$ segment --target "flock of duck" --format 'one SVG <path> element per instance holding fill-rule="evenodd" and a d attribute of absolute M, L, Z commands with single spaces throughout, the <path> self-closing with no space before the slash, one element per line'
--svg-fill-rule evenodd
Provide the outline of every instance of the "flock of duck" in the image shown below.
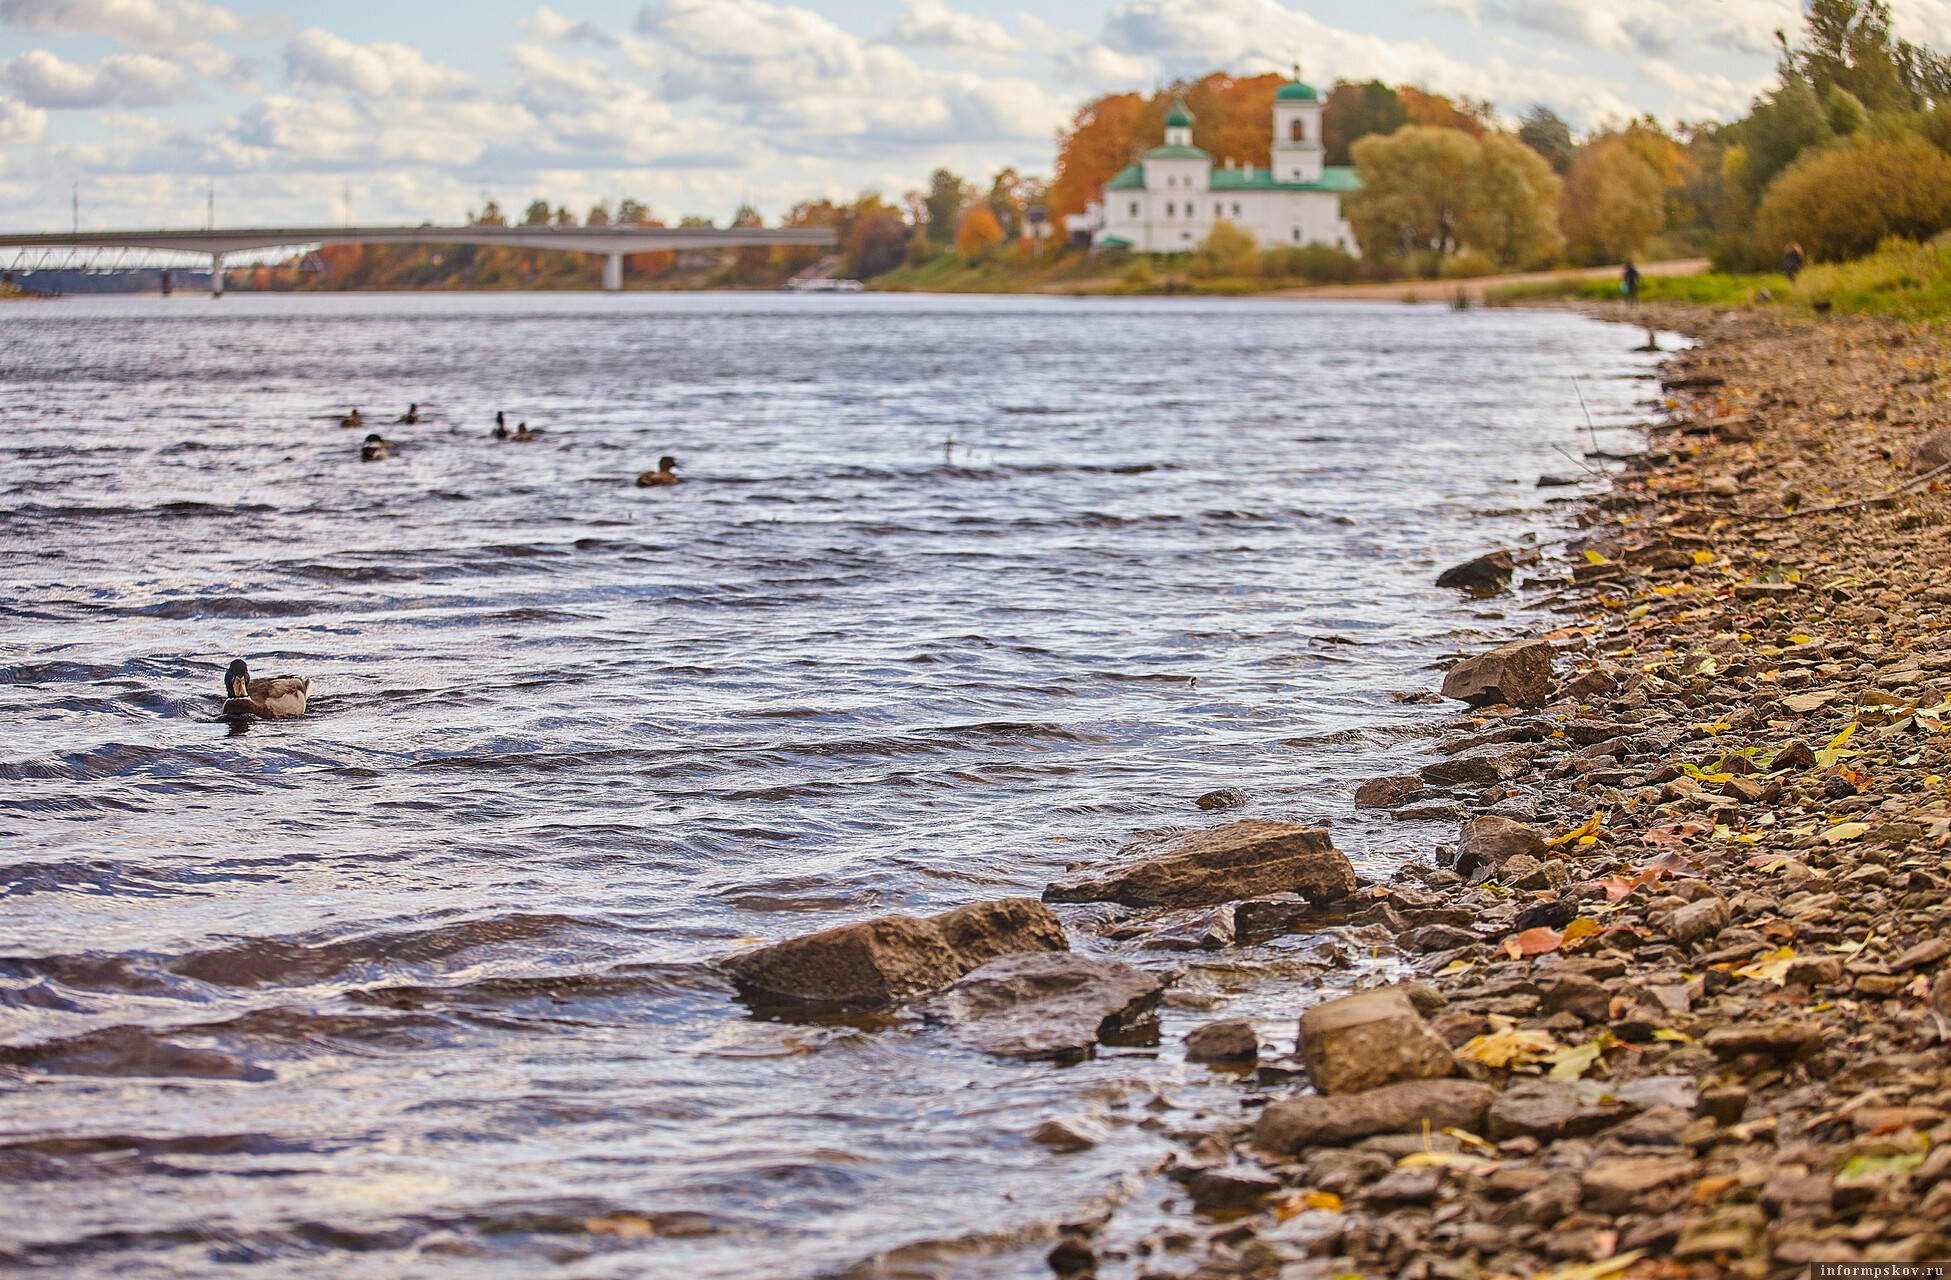
<path fill-rule="evenodd" d="M 313 682 L 302 676 L 251 677 L 245 660 L 232 660 L 224 676 L 225 697 L 220 718 L 233 722 L 296 717 L 306 713 Z M 642 472 L 636 479 L 637 487 L 655 487 L 679 484 L 676 458 L 664 455 L 655 470 Z M 497 411 L 491 438 L 519 443 L 537 441 L 541 433 L 520 421 L 512 431 L 507 425 L 504 412 Z M 359 451 L 362 461 L 381 461 L 390 458 L 393 444 L 376 431 L 366 434 Z M 413 403 L 394 423 L 417 426 L 422 420 L 417 403 Z M 340 427 L 356 429 L 368 425 L 356 406 L 340 422 Z"/>

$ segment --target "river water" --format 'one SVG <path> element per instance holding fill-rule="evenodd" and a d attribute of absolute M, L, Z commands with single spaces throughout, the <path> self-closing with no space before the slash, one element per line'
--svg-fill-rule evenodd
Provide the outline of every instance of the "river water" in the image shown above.
<path fill-rule="evenodd" d="M 986 1061 L 909 1018 L 855 1024 L 756 1020 L 732 998 L 711 957 L 870 915 L 1024 894 L 1145 827 L 1217 824 L 1190 801 L 1218 786 L 1248 790 L 1251 816 L 1327 820 L 1360 869 L 1377 876 L 1443 835 L 1353 815 L 1353 781 L 1402 768 L 1446 710 L 1408 696 L 1436 682 L 1428 664 L 1518 621 L 1430 585 L 1437 569 L 1494 546 L 1563 535 L 1540 472 L 1572 473 L 1591 442 L 1571 381 L 1577 374 L 1603 446 L 1623 449 L 1651 386 L 1638 332 L 1560 313 L 1338 302 L 621 295 L 115 297 L 9 306 L 0 327 L 0 1264 L 80 1277 L 777 1277 L 1044 1273 L 1035 1236 L 1165 1151 L 1170 1127 L 1207 1103 L 1176 1036 L 1213 1012 L 1168 1009 L 1164 1040 L 1067 1068 Z M 312 714 L 235 732 L 213 719 L 229 658 L 315 681 Z M 1025 1139 L 1043 1118 L 1098 1114 L 1113 1136 L 1091 1152 L 1057 1156 Z M 372 464 L 337 419 L 356 404 L 399 448 Z M 668 452 L 685 483 L 639 490 L 632 477 Z M 488 439 L 496 409 L 542 432 L 530 445 Z M 1292 1043 L 1291 1008 L 1274 1004 L 1262 1036 Z M 425 421 L 386 426 L 414 400 Z"/>

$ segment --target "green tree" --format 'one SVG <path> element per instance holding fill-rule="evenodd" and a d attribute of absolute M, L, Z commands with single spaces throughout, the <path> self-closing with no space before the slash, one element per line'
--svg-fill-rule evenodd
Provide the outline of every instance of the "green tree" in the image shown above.
<path fill-rule="evenodd" d="M 1776 90 L 1756 100 L 1748 116 L 1730 129 L 1738 154 L 1732 157 L 1735 179 L 1750 195 L 1758 197 L 1771 181 L 1807 148 L 1825 145 L 1834 137 L 1816 90 L 1807 79 L 1791 71 Z"/>
<path fill-rule="evenodd" d="M 1567 172 L 1577 151 L 1569 124 L 1549 108 L 1539 104 L 1530 108 L 1522 116 L 1517 138 L 1546 160 L 1554 172 L 1562 176 Z"/>
<path fill-rule="evenodd" d="M 944 248 L 952 243 L 963 210 L 973 197 L 969 186 L 958 176 L 944 168 L 939 168 L 931 176 L 929 190 L 923 198 L 926 215 L 926 233 L 928 240 Z"/>
<path fill-rule="evenodd" d="M 611 225 L 611 215 L 607 199 L 592 206 L 585 220 L 585 225 L 591 227 L 601 227 Z"/>
<path fill-rule="evenodd" d="M 1825 118 L 1832 132 L 1839 137 L 1855 134 L 1865 127 L 1869 119 L 1867 110 L 1858 98 L 1838 84 L 1831 84 L 1824 102 Z"/>
<path fill-rule="evenodd" d="M 524 219 L 524 225 L 537 226 L 547 226 L 551 219 L 551 210 L 547 200 L 535 200 L 527 208 Z"/>
<path fill-rule="evenodd" d="M 1866 138 L 1813 153 L 1789 168 L 1770 187 L 1756 217 L 1760 252 L 1779 252 L 1787 243 L 1798 242 L 1813 261 L 1836 261 L 1871 253 L 1887 237 L 1922 241 L 1951 226 L 1951 156 L 1912 132 L 1882 138 Z"/>
<path fill-rule="evenodd" d="M 1366 256 L 1377 260 L 1410 259 L 1412 267 L 1436 275 L 1446 258 L 1468 248 L 1504 266 L 1527 265 L 1555 258 L 1560 243 L 1554 208 L 1559 182 L 1543 158 L 1509 134 L 1488 133 L 1480 139 L 1458 129 L 1407 125 L 1388 135 L 1367 135 L 1351 148 L 1364 185 L 1344 200 L 1344 209 Z"/>
<path fill-rule="evenodd" d="M 1393 89 L 1377 79 L 1363 84 L 1337 80 L 1323 103 L 1322 136 L 1325 164 L 1345 166 L 1353 163 L 1352 148 L 1357 139 L 1374 134 L 1389 135 L 1409 121 L 1409 110 Z"/>

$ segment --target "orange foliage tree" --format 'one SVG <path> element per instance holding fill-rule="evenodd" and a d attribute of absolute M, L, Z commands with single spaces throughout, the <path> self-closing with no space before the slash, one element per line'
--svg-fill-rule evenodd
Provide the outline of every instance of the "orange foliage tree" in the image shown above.
<path fill-rule="evenodd" d="M 1431 128 L 1452 128 L 1479 137 L 1495 128 L 1495 117 L 1490 104 L 1465 97 L 1459 100 L 1453 100 L 1443 95 L 1430 93 L 1408 86 L 1399 86 L 1395 92 L 1407 113 L 1409 122 Z"/>
<path fill-rule="evenodd" d="M 1111 95 L 1086 104 L 1077 111 L 1069 128 L 1059 133 L 1054 179 L 1049 192 L 1049 216 L 1060 225 L 1063 215 L 1082 213 L 1088 202 L 1098 199 L 1105 184 L 1132 161 L 1137 120 L 1146 100 L 1136 92 Z"/>
<path fill-rule="evenodd" d="M 973 264 L 983 259 L 1006 238 L 997 216 L 985 205 L 977 205 L 966 213 L 958 226 L 955 239 L 956 250 L 966 263 Z"/>

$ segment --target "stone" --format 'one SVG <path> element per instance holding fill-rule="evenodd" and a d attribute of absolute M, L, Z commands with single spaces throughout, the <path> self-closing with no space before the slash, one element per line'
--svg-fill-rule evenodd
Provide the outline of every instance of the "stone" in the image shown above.
<path fill-rule="evenodd" d="M 921 1009 L 928 1019 L 949 1025 L 961 1040 L 984 1052 L 1007 1058 L 1069 1060 L 1087 1056 L 1104 1036 L 1137 1033 L 1150 1023 L 1166 984 L 1159 976 L 1126 963 L 1063 952 L 1006 955 L 978 967 Z"/>
<path fill-rule="evenodd" d="M 1479 706 L 1503 703 L 1528 709 L 1542 706 L 1548 699 L 1552 684 L 1553 651 L 1550 642 L 1541 640 L 1522 640 L 1503 645 L 1457 664 L 1447 672 L 1442 689 L 1443 696 Z"/>
<path fill-rule="evenodd" d="M 1069 1154 L 1089 1149 L 1098 1145 L 1108 1137 L 1108 1133 L 1100 1126 L 1092 1122 L 1071 1118 L 1059 1118 L 1046 1121 L 1030 1134 L 1030 1141 L 1058 1153 Z"/>
<path fill-rule="evenodd" d="M 1354 800 L 1355 808 L 1396 808 L 1405 800 L 1424 791 L 1423 780 L 1415 775 L 1393 775 L 1368 779 L 1358 786 Z"/>
<path fill-rule="evenodd" d="M 1579 674 L 1567 683 L 1565 691 L 1581 699 L 1601 698 L 1616 692 L 1619 687 L 1619 680 L 1613 673 L 1601 668 L 1594 668 Z"/>
<path fill-rule="evenodd" d="M 1563 929 L 1579 916 L 1577 902 L 1561 899 L 1548 902 L 1540 902 L 1519 911 L 1513 919 L 1510 928 L 1510 932 L 1522 932 L 1534 928 Z M 1535 874 L 1548 880 L 1552 869 L 1562 867 L 1562 863 L 1553 862 L 1539 866 Z M 1520 879 L 1527 884 L 1533 877 L 1528 872 Z M 1519 860 L 1514 859 L 1507 865 L 1507 869 L 1516 866 Z M 1528 857 L 1525 861 L 1536 862 Z"/>
<path fill-rule="evenodd" d="M 1928 968 L 1951 955 L 1951 939 L 1940 937 L 1925 940 L 1907 949 L 1892 961 L 1890 967 L 1897 972 L 1905 972 L 1913 968 Z"/>
<path fill-rule="evenodd" d="M 1197 1061 L 1235 1061 L 1252 1060 L 1258 1056 L 1259 1046 L 1257 1034 L 1250 1020 L 1243 1018 L 1231 1018 L 1205 1024 L 1188 1033 L 1185 1038 L 1187 1058 Z"/>
<path fill-rule="evenodd" d="M 1658 1106 L 1606 1131 L 1608 1139 L 1629 1145 L 1673 1147 L 1677 1145 L 1694 1117 L 1672 1106 Z"/>
<path fill-rule="evenodd" d="M 974 904 L 931 917 L 887 916 L 795 938 L 734 957 L 725 963 L 743 999 L 756 1006 L 800 1006 L 812 1009 L 872 1008 L 907 1002 L 945 987 L 994 958 L 1016 952 L 1067 952 L 1069 944 L 1059 921 L 1047 907 L 1030 899 L 1005 899 Z"/>
<path fill-rule="evenodd" d="M 1443 1188 L 1442 1169 L 1432 1168 L 1396 1169 L 1367 1189 L 1362 1196 L 1365 1201 L 1377 1205 L 1429 1204 L 1437 1199 Z"/>
<path fill-rule="evenodd" d="M 1471 1081 L 1444 1079 L 1408 1082 L 1356 1094 L 1331 1097 L 1312 1096 L 1276 1102 L 1265 1108 L 1253 1131 L 1255 1144 L 1268 1150 L 1291 1154 L 1305 1147 L 1345 1145 L 1379 1133 L 1420 1133 L 1427 1122 L 1431 1132 L 1452 1128 L 1481 1133 L 1486 1111 L 1496 1093 L 1490 1086 Z"/>
<path fill-rule="evenodd" d="M 1519 854 L 1508 859 L 1496 868 L 1498 881 L 1507 887 L 1530 890 L 1545 889 L 1549 884 L 1544 863 L 1537 858 L 1527 854 Z"/>
<path fill-rule="evenodd" d="M 1832 1210 L 1833 1190 L 1831 1178 L 1826 1174 L 1810 1172 L 1803 1166 L 1791 1166 L 1774 1171 L 1760 1192 L 1760 1203 L 1778 1212 L 1793 1211 L 1828 1213 Z"/>
<path fill-rule="evenodd" d="M 1530 747 L 1499 744 L 1468 751 L 1424 767 L 1419 773 L 1423 780 L 1441 785 L 1453 785 L 1484 788 L 1519 777 L 1530 771 L 1533 752 Z"/>
<path fill-rule="evenodd" d="M 1191 907 L 1212 905 L 1279 892 L 1298 892 L 1314 905 L 1345 900 L 1357 890 L 1355 871 L 1346 856 L 1334 848 L 1327 831 L 1298 824 L 1249 819 L 1161 841 L 1138 841 L 1121 851 L 1122 862 L 1108 869 L 1083 871 L 1050 884 L 1042 895 L 1044 902 L 1115 902 L 1134 907 Z"/>
<path fill-rule="evenodd" d="M 1403 1081 L 1446 1077 L 1454 1071 L 1455 1061 L 1449 1044 L 1428 1025 L 1403 991 L 1383 988 L 1315 1005 L 1300 1017 L 1299 1050 L 1316 1090 L 1325 1095 L 1360 1093 Z"/>
<path fill-rule="evenodd" d="M 1496 868 L 1516 856 L 1542 857 L 1546 852 L 1547 841 L 1537 831 L 1508 818 L 1482 815 L 1462 825 L 1458 840 L 1455 866 L 1457 873 L 1466 878 L 1482 867 Z"/>
<path fill-rule="evenodd" d="M 1812 747 L 1802 739 L 1796 738 L 1788 741 L 1778 750 L 1769 763 L 1771 771 L 1794 770 L 1805 771 L 1817 767 L 1818 763 Z"/>
<path fill-rule="evenodd" d="M 1247 792 L 1237 788 L 1224 788 L 1205 793 L 1196 798 L 1195 805 L 1202 810 L 1214 810 L 1228 808 L 1243 807 L 1249 804 L 1251 799 Z"/>
<path fill-rule="evenodd" d="M 1789 1057 L 1799 1053 L 1812 1044 L 1819 1044 L 1824 1036 L 1818 1024 L 1785 1019 L 1764 1022 L 1729 1025 L 1712 1029 L 1702 1038 L 1703 1047 L 1725 1062 L 1747 1054 L 1757 1054 L 1775 1057 Z"/>
<path fill-rule="evenodd" d="M 1215 1167 L 1190 1166 L 1174 1170 L 1171 1176 L 1185 1187 L 1197 1207 L 1206 1210 L 1238 1209 L 1251 1207 L 1266 1197 L 1285 1189 L 1285 1184 L 1275 1177 L 1249 1165 L 1232 1163 Z"/>
<path fill-rule="evenodd" d="M 1748 1089 L 1737 1086 L 1723 1086 L 1702 1091 L 1693 1110 L 1696 1116 L 1712 1118 L 1717 1124 L 1725 1127 L 1740 1123 L 1745 1113 L 1750 1094 Z"/>
<path fill-rule="evenodd" d="M 1623 1156 L 1601 1158 L 1586 1168 L 1581 1176 L 1582 1204 L 1594 1212 L 1611 1215 L 1625 1213 L 1640 1207 L 1661 1208 L 1665 1206 L 1644 1204 L 1643 1198 L 1692 1180 L 1700 1166 L 1691 1158 L 1678 1156 Z"/>
<path fill-rule="evenodd" d="M 1843 974 L 1843 963 L 1841 957 L 1827 957 L 1798 959 L 1789 965 L 1784 975 L 1785 985 L 1811 988 L 1834 984 L 1841 981 Z"/>
<path fill-rule="evenodd" d="M 1570 1084 L 1551 1080 L 1527 1079 L 1514 1082 L 1491 1106 L 1488 1114 L 1489 1138 L 1498 1142 L 1519 1137 L 1530 1137 L 1546 1142 L 1562 1138 L 1590 1136 L 1607 1128 L 1628 1114 L 1625 1108 L 1615 1105 L 1585 1105 L 1578 1100 Z"/>
<path fill-rule="evenodd" d="M 1612 1095 L 1623 1103 L 1647 1110 L 1668 1106 L 1686 1112 L 1692 1112 L 1697 1104 L 1699 1095 L 1697 1083 L 1692 1077 L 1675 1075 L 1645 1077 L 1616 1085 L 1611 1088 Z"/>
<path fill-rule="evenodd" d="M 1161 922 L 1159 927 L 1147 934 L 1140 943 L 1141 949 L 1161 951 L 1217 950 L 1233 944 L 1236 934 L 1235 912 L 1232 904 L 1222 904 L 1216 907 L 1174 913 Z"/>
<path fill-rule="evenodd" d="M 1911 466 L 1918 471 L 1931 470 L 1951 462 L 1951 429 L 1941 429 L 1931 433 L 1918 443 L 1912 453 Z"/>
<path fill-rule="evenodd" d="M 1664 926 L 1669 937 L 1677 944 L 1691 946 L 1717 933 L 1727 925 L 1729 917 L 1728 907 L 1724 900 L 1717 897 L 1695 901 L 1673 911 L 1665 917 Z"/>
<path fill-rule="evenodd" d="M 1568 974 L 1546 988 L 1540 1002 L 1540 1013 L 1545 1016 L 1568 1011 L 1586 1023 L 1602 1022 L 1608 1017 L 1611 994 L 1602 984 L 1592 978 L 1577 974 Z"/>
<path fill-rule="evenodd" d="M 1724 1254 L 1738 1257 L 1758 1250 L 1767 1224 L 1766 1213 L 1756 1205 L 1737 1205 L 1723 1209 L 1707 1217 L 1690 1220 L 1684 1224 L 1672 1255 L 1675 1261 L 1686 1262 L 1698 1261 L 1709 1262 Z"/>
<path fill-rule="evenodd" d="M 1481 596 L 1493 594 L 1507 587 L 1513 576 L 1515 567 L 1514 557 L 1508 550 L 1498 550 L 1453 567 L 1440 574 L 1436 581 L 1437 587 L 1469 590 L 1472 594 Z"/>
<path fill-rule="evenodd" d="M 1466 929 L 1440 924 L 1434 924 L 1410 930 L 1397 939 L 1398 945 L 1409 951 L 1428 953 L 1449 950 L 1471 945 L 1481 941 L 1480 937 Z"/>
<path fill-rule="evenodd" d="M 1295 893 L 1277 893 L 1246 899 L 1232 904 L 1237 936 L 1251 938 L 1267 937 L 1295 930 L 1310 917 L 1312 909 L 1306 899 Z"/>

